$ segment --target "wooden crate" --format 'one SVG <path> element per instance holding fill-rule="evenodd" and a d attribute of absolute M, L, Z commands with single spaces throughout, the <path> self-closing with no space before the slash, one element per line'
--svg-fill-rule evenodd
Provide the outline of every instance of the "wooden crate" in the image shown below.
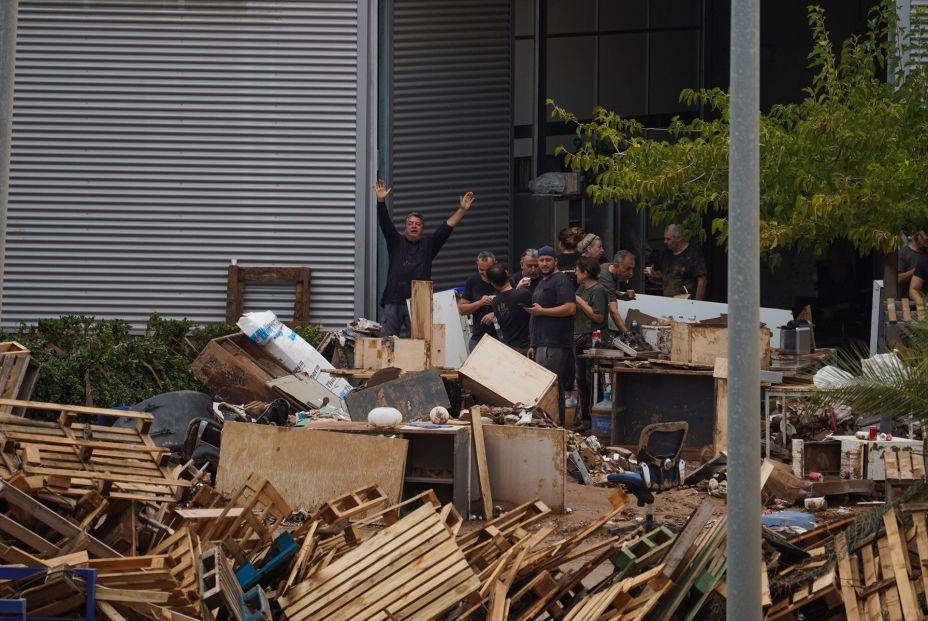
<path fill-rule="evenodd" d="M 210 340 L 192 364 L 195 377 L 202 382 L 215 399 L 232 403 L 248 403 L 254 401 L 271 402 L 283 395 L 296 409 L 305 409 L 306 405 L 266 384 L 274 379 L 291 375 L 290 371 L 282 366 L 264 351 L 262 347 L 240 332 L 235 334 Z"/>
<path fill-rule="evenodd" d="M 670 359 L 675 362 L 703 365 L 714 367 L 715 358 L 728 358 L 728 331 L 726 326 L 718 325 L 671 322 L 671 352 Z M 770 348 L 771 332 L 767 327 L 760 327 L 758 335 L 761 355 L 760 359 L 761 369 L 769 369 L 771 356 Z"/>
<path fill-rule="evenodd" d="M 473 394 L 479 404 L 502 406 L 509 406 L 519 403 L 528 407 L 539 405 L 552 417 L 557 417 L 557 375 L 493 338 L 484 336 L 468 357 L 459 370 L 462 387 Z"/>

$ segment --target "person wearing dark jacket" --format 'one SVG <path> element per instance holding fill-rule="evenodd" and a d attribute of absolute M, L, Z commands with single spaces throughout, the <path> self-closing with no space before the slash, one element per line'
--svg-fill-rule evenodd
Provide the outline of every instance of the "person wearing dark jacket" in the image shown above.
<path fill-rule="evenodd" d="M 374 186 L 377 202 L 378 223 L 386 241 L 389 263 L 386 282 L 380 302 L 384 309 L 384 319 L 381 332 L 382 337 L 397 335 L 409 336 L 410 320 L 406 301 L 411 295 L 411 281 L 416 280 L 431 280 L 432 262 L 453 231 L 470 208 L 474 200 L 473 191 L 460 196 L 458 209 L 430 235 L 424 235 L 424 218 L 421 213 L 411 213 L 406 217 L 404 230 L 402 234 L 395 228 L 385 201 L 391 190 L 381 179 Z"/>

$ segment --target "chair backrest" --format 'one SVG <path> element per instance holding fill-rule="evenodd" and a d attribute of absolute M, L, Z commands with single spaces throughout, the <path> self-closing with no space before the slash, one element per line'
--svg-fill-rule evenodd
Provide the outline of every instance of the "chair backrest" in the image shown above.
<path fill-rule="evenodd" d="M 651 458 L 665 459 L 670 458 L 676 461 L 684 445 L 688 429 L 688 422 L 679 422 L 657 423 L 646 426 L 642 429 L 639 441 L 639 453 L 643 448 Z"/>

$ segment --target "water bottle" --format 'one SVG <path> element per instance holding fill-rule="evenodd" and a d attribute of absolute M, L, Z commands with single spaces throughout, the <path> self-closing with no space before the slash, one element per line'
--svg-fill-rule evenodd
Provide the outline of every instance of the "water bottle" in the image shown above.
<path fill-rule="evenodd" d="M 592 339 L 592 347 L 595 348 L 599 347 L 601 340 L 601 330 L 594 330 L 591 335 Z"/>
<path fill-rule="evenodd" d="M 632 321 L 630 325 L 630 330 L 633 334 L 638 335 L 639 333 L 639 325 L 637 321 L 638 320 L 632 320 Z"/>
<path fill-rule="evenodd" d="M 497 338 L 501 340 L 503 337 L 502 329 L 496 316 L 494 312 L 494 318 L 493 323 L 497 336 Z"/>

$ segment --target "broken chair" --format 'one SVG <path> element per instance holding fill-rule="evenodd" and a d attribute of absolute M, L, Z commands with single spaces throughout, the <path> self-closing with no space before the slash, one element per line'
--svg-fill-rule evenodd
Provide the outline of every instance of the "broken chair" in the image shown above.
<path fill-rule="evenodd" d="M 621 485 L 638 499 L 638 507 L 646 507 L 646 527 L 649 531 L 654 527 L 653 512 L 654 494 L 679 486 L 683 480 L 685 462 L 680 457 L 688 429 L 688 423 L 684 422 L 654 423 L 643 428 L 640 436 L 636 462 L 631 463 L 633 470 L 608 475 L 607 480 L 610 484 Z"/>

